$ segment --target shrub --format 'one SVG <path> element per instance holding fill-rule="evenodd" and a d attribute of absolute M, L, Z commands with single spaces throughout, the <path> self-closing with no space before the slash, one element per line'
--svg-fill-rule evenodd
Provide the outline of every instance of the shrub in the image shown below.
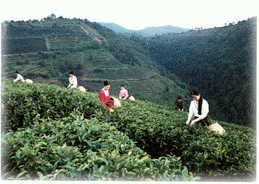
<path fill-rule="evenodd" d="M 42 119 L 35 119 L 35 123 L 32 127 L 20 128 L 15 132 L 11 131 L 3 136 L 3 142 L 6 149 L 5 153 L 7 164 L 4 168 L 10 172 L 5 173 L 5 177 L 12 179 L 22 177 L 19 179 L 34 179 L 38 178 L 45 179 L 55 179 L 57 180 L 64 179 L 109 180 L 113 179 L 128 180 L 136 179 L 141 180 L 153 179 L 158 180 L 188 180 L 196 178 L 189 175 L 186 167 L 182 166 L 180 159 L 176 156 L 162 157 L 158 159 L 151 159 L 150 156 L 136 146 L 134 142 L 114 127 L 107 123 L 102 123 L 95 119 L 86 119 L 76 111 L 66 117 L 58 121 Z"/>
<path fill-rule="evenodd" d="M 82 94 L 79 90 L 66 89 L 56 86 L 50 86 L 39 84 L 12 83 L 6 80 L 3 87 L 4 111 L 3 121 L 4 127 L 4 139 L 8 152 L 9 168 L 16 177 L 25 175 L 43 178 L 49 177 L 53 179 L 69 178 L 98 179 L 142 179 L 146 178 L 160 180 L 183 180 L 188 174 L 188 170 L 202 176 L 228 175 L 237 176 L 249 176 L 254 175 L 256 155 L 255 133 L 250 128 L 225 122 L 219 122 L 227 132 L 222 135 L 212 132 L 200 125 L 189 126 L 185 125 L 187 113 L 178 111 L 148 102 L 122 100 L 122 106 L 110 115 L 99 101 L 97 94 L 87 92 Z M 50 164 L 46 169 L 31 159 L 38 158 L 35 160 L 45 159 L 44 164 Z M 58 156 L 60 150 L 69 156 L 66 157 Z M 62 163 L 55 165 L 55 159 L 62 159 Z M 47 153 L 52 157 L 42 157 L 43 153 Z M 71 166 L 72 170 L 67 169 L 66 163 Z M 72 148 L 73 155 L 68 155 Z M 92 155 L 89 161 L 88 154 Z M 73 159 L 79 162 L 72 163 Z M 33 169 L 39 173 L 31 172 Z"/>
<path fill-rule="evenodd" d="M 223 126 L 227 133 L 220 135 L 211 131 L 199 124 L 192 126 L 188 126 L 185 124 L 188 114 L 184 112 L 180 112 L 175 110 L 150 103 L 137 101 L 138 102 L 123 101 L 122 108 L 117 110 L 111 118 L 111 122 L 121 131 L 127 134 L 132 139 L 136 141 L 138 146 L 145 150 L 154 158 L 173 154 L 181 157 L 182 162 L 193 172 L 194 172 L 212 175 L 240 175 L 245 176 L 254 174 L 256 154 L 255 153 L 256 148 L 255 139 L 255 132 L 249 128 L 242 126 L 224 122 L 218 122 Z"/>
<path fill-rule="evenodd" d="M 4 107 L 6 116 L 4 124 L 5 124 L 5 129 L 11 129 L 15 131 L 18 128 L 25 127 L 34 123 L 33 119 L 37 116 L 41 118 L 48 118 L 56 120 L 69 115 L 72 111 L 76 109 L 81 112 L 87 118 L 93 117 L 97 114 L 102 114 L 104 108 L 99 102 L 96 94 L 88 93 L 83 94 L 77 89 L 72 90 L 53 85 L 36 84 L 30 85 L 19 83 L 13 83 L 9 81 L 5 81 L 5 86 L 3 91 L 3 95 Z"/>

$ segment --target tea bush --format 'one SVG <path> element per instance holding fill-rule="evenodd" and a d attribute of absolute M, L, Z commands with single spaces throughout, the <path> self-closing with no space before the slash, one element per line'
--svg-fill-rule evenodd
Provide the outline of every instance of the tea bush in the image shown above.
<path fill-rule="evenodd" d="M 196 179 L 189 175 L 186 167 L 182 166 L 180 159 L 176 156 L 162 157 L 158 159 L 151 159 L 149 155 L 136 146 L 134 142 L 123 133 L 119 131 L 113 126 L 107 123 L 101 123 L 96 118 L 87 120 L 76 111 L 67 117 L 57 121 L 44 119 L 36 119 L 33 126 L 24 128 L 20 128 L 15 132 L 11 131 L 3 136 L 3 142 L 6 149 L 4 154 L 8 161 L 5 170 L 10 170 L 4 175 L 10 179 L 20 178 L 21 179 L 33 179 L 37 178 L 44 179 L 54 179 L 58 180 L 63 179 L 108 180 L 120 179 L 121 180 L 152 180 L 187 180 Z"/>
<path fill-rule="evenodd" d="M 201 176 L 229 175 L 238 177 L 243 176 L 249 177 L 255 174 L 256 150 L 255 132 L 246 127 L 224 122 L 219 122 L 227 132 L 222 135 L 209 131 L 199 124 L 192 126 L 185 125 L 188 113 L 177 111 L 171 108 L 137 100 L 133 102 L 125 100 L 121 101 L 123 106 L 110 115 L 99 101 L 98 95 L 90 92 L 82 93 L 77 90 L 66 89 L 56 86 L 37 84 L 13 83 L 7 80 L 3 86 L 3 133 L 2 137 L 7 147 L 6 159 L 8 164 L 6 168 L 11 171 L 6 173 L 7 178 L 26 176 L 44 179 L 78 178 L 91 180 L 102 179 L 133 179 L 180 180 L 189 179 L 188 170 Z"/>
<path fill-rule="evenodd" d="M 83 115 L 87 118 L 93 117 L 97 114 L 102 114 L 104 109 L 99 101 L 96 94 L 88 93 L 83 93 L 76 89 L 68 89 L 53 85 L 36 84 L 14 83 L 7 80 L 5 83 L 3 93 L 3 99 L 6 118 L 5 119 L 5 128 L 15 130 L 20 127 L 25 127 L 33 124 L 33 120 L 37 115 L 41 118 L 48 118 L 56 120 L 69 115 L 73 110 L 77 110 L 83 113 Z"/>
<path fill-rule="evenodd" d="M 131 138 L 137 142 L 137 145 L 149 153 L 152 157 L 156 158 L 162 155 L 173 154 L 181 157 L 182 162 L 193 172 L 204 173 L 211 175 L 237 175 L 245 176 L 254 174 L 256 160 L 256 150 L 255 133 L 249 128 L 242 126 L 224 122 L 219 122 L 225 129 L 227 133 L 220 135 L 214 132 L 208 131 L 206 128 L 199 124 L 192 126 L 187 126 L 185 122 L 189 113 L 178 111 L 147 102 L 135 101 L 137 102 L 126 101 L 122 101 L 122 108 L 117 110 L 110 120 L 118 127 L 118 129 L 124 132 Z"/>

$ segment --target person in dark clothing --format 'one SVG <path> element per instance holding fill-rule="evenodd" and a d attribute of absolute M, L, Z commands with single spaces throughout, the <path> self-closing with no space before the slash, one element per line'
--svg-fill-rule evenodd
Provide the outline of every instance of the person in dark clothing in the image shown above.
<path fill-rule="evenodd" d="M 180 111 L 184 111 L 184 105 L 181 97 L 178 97 L 175 101 L 175 109 Z"/>

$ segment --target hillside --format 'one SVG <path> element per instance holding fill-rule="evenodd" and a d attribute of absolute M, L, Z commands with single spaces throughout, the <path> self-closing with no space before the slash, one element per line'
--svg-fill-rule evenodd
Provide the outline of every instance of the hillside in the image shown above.
<path fill-rule="evenodd" d="M 3 76 L 10 78 L 15 78 L 14 71 L 19 71 L 25 78 L 29 78 L 36 82 L 66 86 L 68 85 L 68 72 L 73 71 L 78 78 L 79 85 L 84 86 L 88 91 L 97 92 L 103 87 L 103 81 L 109 79 L 112 85 L 111 94 L 118 97 L 120 84 L 124 84 L 131 95 L 138 99 L 150 101 L 165 105 L 172 106 L 175 99 L 180 95 L 187 101 L 189 100 L 189 88 L 174 76 L 152 61 L 148 57 L 134 49 L 129 42 L 124 39 L 111 30 L 86 20 L 76 19 L 66 19 L 68 18 L 50 16 L 39 21 L 35 20 L 28 21 L 8 22 L 2 23 L 3 30 L 2 34 L 3 42 L 3 54 L 2 58 L 3 64 Z"/>
<path fill-rule="evenodd" d="M 146 36 L 152 36 L 166 34 L 173 33 L 177 33 L 186 32 L 190 30 L 191 29 L 187 29 L 174 26 L 169 25 L 163 26 L 153 27 L 149 27 L 139 30 L 129 30 L 117 24 L 113 23 L 107 23 L 99 22 L 99 24 L 112 30 L 116 32 L 117 33 L 129 36 L 133 35 Z"/>
<path fill-rule="evenodd" d="M 101 180 L 106 180 L 171 181 L 190 181 L 194 180 L 211 181 L 253 181 L 255 176 L 256 154 L 256 145 L 255 132 L 246 127 L 225 122 L 219 122 L 227 132 L 222 135 L 209 131 L 201 125 L 189 126 L 185 125 L 187 113 L 177 111 L 172 108 L 138 100 L 134 101 L 121 100 L 122 107 L 111 114 L 107 112 L 98 99 L 98 93 L 87 92 L 83 93 L 78 90 L 73 90 L 54 85 L 14 83 L 9 80 L 3 80 L 3 100 L 2 145 L 2 179 L 19 180 Z"/>
<path fill-rule="evenodd" d="M 121 34 L 127 33 L 131 33 L 135 31 L 133 30 L 129 30 L 117 24 L 113 23 L 98 22 L 100 25 L 108 28 L 112 30 L 117 33 L 123 33 Z"/>
<path fill-rule="evenodd" d="M 256 26 L 257 18 L 251 18 L 249 19 L 223 27 L 217 27 L 209 29 L 191 30 L 187 32 L 175 34 L 166 34 L 147 38 L 134 35 L 126 38 L 133 44 L 135 49 L 150 57 L 153 61 L 167 69 L 180 78 L 184 82 L 191 86 L 200 89 L 205 99 L 209 100 L 212 117 L 217 119 L 253 127 L 255 128 L 255 105 L 253 97 L 256 95 L 254 87 L 256 79 Z"/>

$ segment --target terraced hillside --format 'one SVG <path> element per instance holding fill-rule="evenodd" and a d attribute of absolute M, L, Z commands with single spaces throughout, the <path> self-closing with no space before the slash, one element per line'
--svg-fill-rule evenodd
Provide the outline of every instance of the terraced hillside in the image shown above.
<path fill-rule="evenodd" d="M 15 78 L 14 71 L 18 70 L 25 78 L 29 78 L 36 82 L 50 84 L 56 84 L 62 86 L 67 86 L 68 82 L 68 72 L 73 71 L 78 78 L 79 85 L 83 86 L 89 90 L 87 91 L 98 92 L 102 87 L 103 80 L 109 79 L 112 83 L 111 93 L 118 96 L 120 84 L 124 84 L 131 94 L 138 99 L 147 100 L 166 105 L 171 106 L 175 98 L 179 96 L 184 96 L 188 102 L 187 94 L 189 90 L 188 86 L 183 83 L 171 74 L 167 72 L 145 56 L 137 51 L 125 40 L 112 31 L 99 25 L 99 24 L 79 19 L 65 19 L 61 20 L 57 19 L 50 20 L 35 22 L 16 22 L 3 24 L 3 33 L 2 37 L 4 41 L 3 58 L 3 75 L 8 78 Z M 28 43 L 15 47 L 13 40 L 20 42 L 25 38 L 29 39 Z M 43 42 L 35 42 L 35 39 L 45 40 Z M 37 49 L 35 46 L 40 43 L 43 45 Z"/>

